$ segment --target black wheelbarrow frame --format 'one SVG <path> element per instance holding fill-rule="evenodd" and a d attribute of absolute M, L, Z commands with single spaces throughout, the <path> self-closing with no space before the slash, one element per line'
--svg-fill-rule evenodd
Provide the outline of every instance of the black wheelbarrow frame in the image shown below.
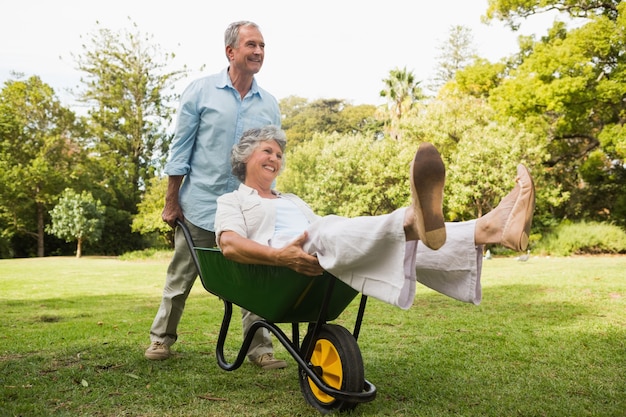
<path fill-rule="evenodd" d="M 359 293 L 327 272 L 318 277 L 308 277 L 285 267 L 242 264 L 226 259 L 218 248 L 195 247 L 190 231 L 180 219 L 177 224 L 183 232 L 203 287 L 223 301 L 224 313 L 216 348 L 217 363 L 223 370 L 230 371 L 238 369 L 244 362 L 256 331 L 264 327 L 282 344 L 298 365 L 300 387 L 307 402 L 323 413 L 352 410 L 359 404 L 372 401 L 376 395 L 376 387 L 365 379 L 361 354 L 357 343 L 368 297 L 362 294 L 352 334 L 340 325 L 328 323 L 337 318 Z M 232 318 L 233 303 L 265 319 L 253 322 L 244 339 L 234 362 L 227 362 L 224 353 L 224 347 Z M 276 323 L 291 323 L 292 335 L 291 340 Z M 307 333 L 300 345 L 300 323 L 308 323 Z"/>

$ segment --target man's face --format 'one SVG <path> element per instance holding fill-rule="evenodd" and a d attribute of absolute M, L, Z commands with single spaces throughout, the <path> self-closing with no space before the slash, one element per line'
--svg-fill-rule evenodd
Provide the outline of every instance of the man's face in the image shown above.
<path fill-rule="evenodd" d="M 239 31 L 239 43 L 237 48 L 228 48 L 227 52 L 230 60 L 231 66 L 234 66 L 239 72 L 246 73 L 253 75 L 259 72 L 262 66 L 264 58 L 264 49 L 265 45 L 263 37 L 260 31 L 254 27 L 242 26 Z"/>

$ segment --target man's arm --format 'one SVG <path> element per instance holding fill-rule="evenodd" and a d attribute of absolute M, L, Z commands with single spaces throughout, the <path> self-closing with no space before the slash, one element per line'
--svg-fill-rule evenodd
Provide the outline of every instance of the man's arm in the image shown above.
<path fill-rule="evenodd" d="M 175 176 L 169 176 L 164 208 L 162 212 L 162 219 L 173 228 L 176 228 L 176 219 L 184 220 L 184 215 L 179 202 L 179 192 L 184 176 L 180 175 Z"/>

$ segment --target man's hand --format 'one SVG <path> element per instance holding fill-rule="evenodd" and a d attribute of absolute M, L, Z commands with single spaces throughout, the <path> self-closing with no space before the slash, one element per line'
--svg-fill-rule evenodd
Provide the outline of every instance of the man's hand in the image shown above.
<path fill-rule="evenodd" d="M 166 192 L 165 205 L 162 214 L 162 220 L 173 228 L 176 228 L 176 220 L 184 221 L 184 217 L 182 209 L 179 202 L 179 190 L 183 180 L 184 176 L 168 176 L 168 187 Z"/>
<path fill-rule="evenodd" d="M 177 227 L 176 226 L 176 220 L 181 219 L 179 220 L 184 221 L 184 217 L 182 209 L 177 201 L 166 201 L 165 207 L 162 212 L 162 218 L 164 222 L 165 222 L 173 228 Z"/>

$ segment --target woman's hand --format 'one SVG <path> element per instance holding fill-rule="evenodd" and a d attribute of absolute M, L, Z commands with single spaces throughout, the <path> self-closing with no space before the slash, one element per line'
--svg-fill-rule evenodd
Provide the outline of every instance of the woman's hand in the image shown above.
<path fill-rule="evenodd" d="M 223 231 L 219 237 L 219 246 L 224 256 L 228 259 L 247 264 L 255 264 L 281 266 L 287 267 L 307 276 L 318 276 L 322 274 L 324 270 L 320 265 L 317 257 L 309 254 L 304 251 L 302 247 L 308 237 L 307 233 L 305 232 L 287 245 L 281 248 L 275 248 L 265 245 L 260 244 L 252 240 L 243 237 L 232 231 Z"/>
<path fill-rule="evenodd" d="M 280 263 L 294 270 L 299 273 L 309 276 L 318 276 L 322 274 L 324 270 L 320 265 L 317 257 L 306 253 L 303 249 L 303 245 L 309 237 L 305 231 L 304 233 L 284 247 L 280 249 L 279 255 Z"/>

